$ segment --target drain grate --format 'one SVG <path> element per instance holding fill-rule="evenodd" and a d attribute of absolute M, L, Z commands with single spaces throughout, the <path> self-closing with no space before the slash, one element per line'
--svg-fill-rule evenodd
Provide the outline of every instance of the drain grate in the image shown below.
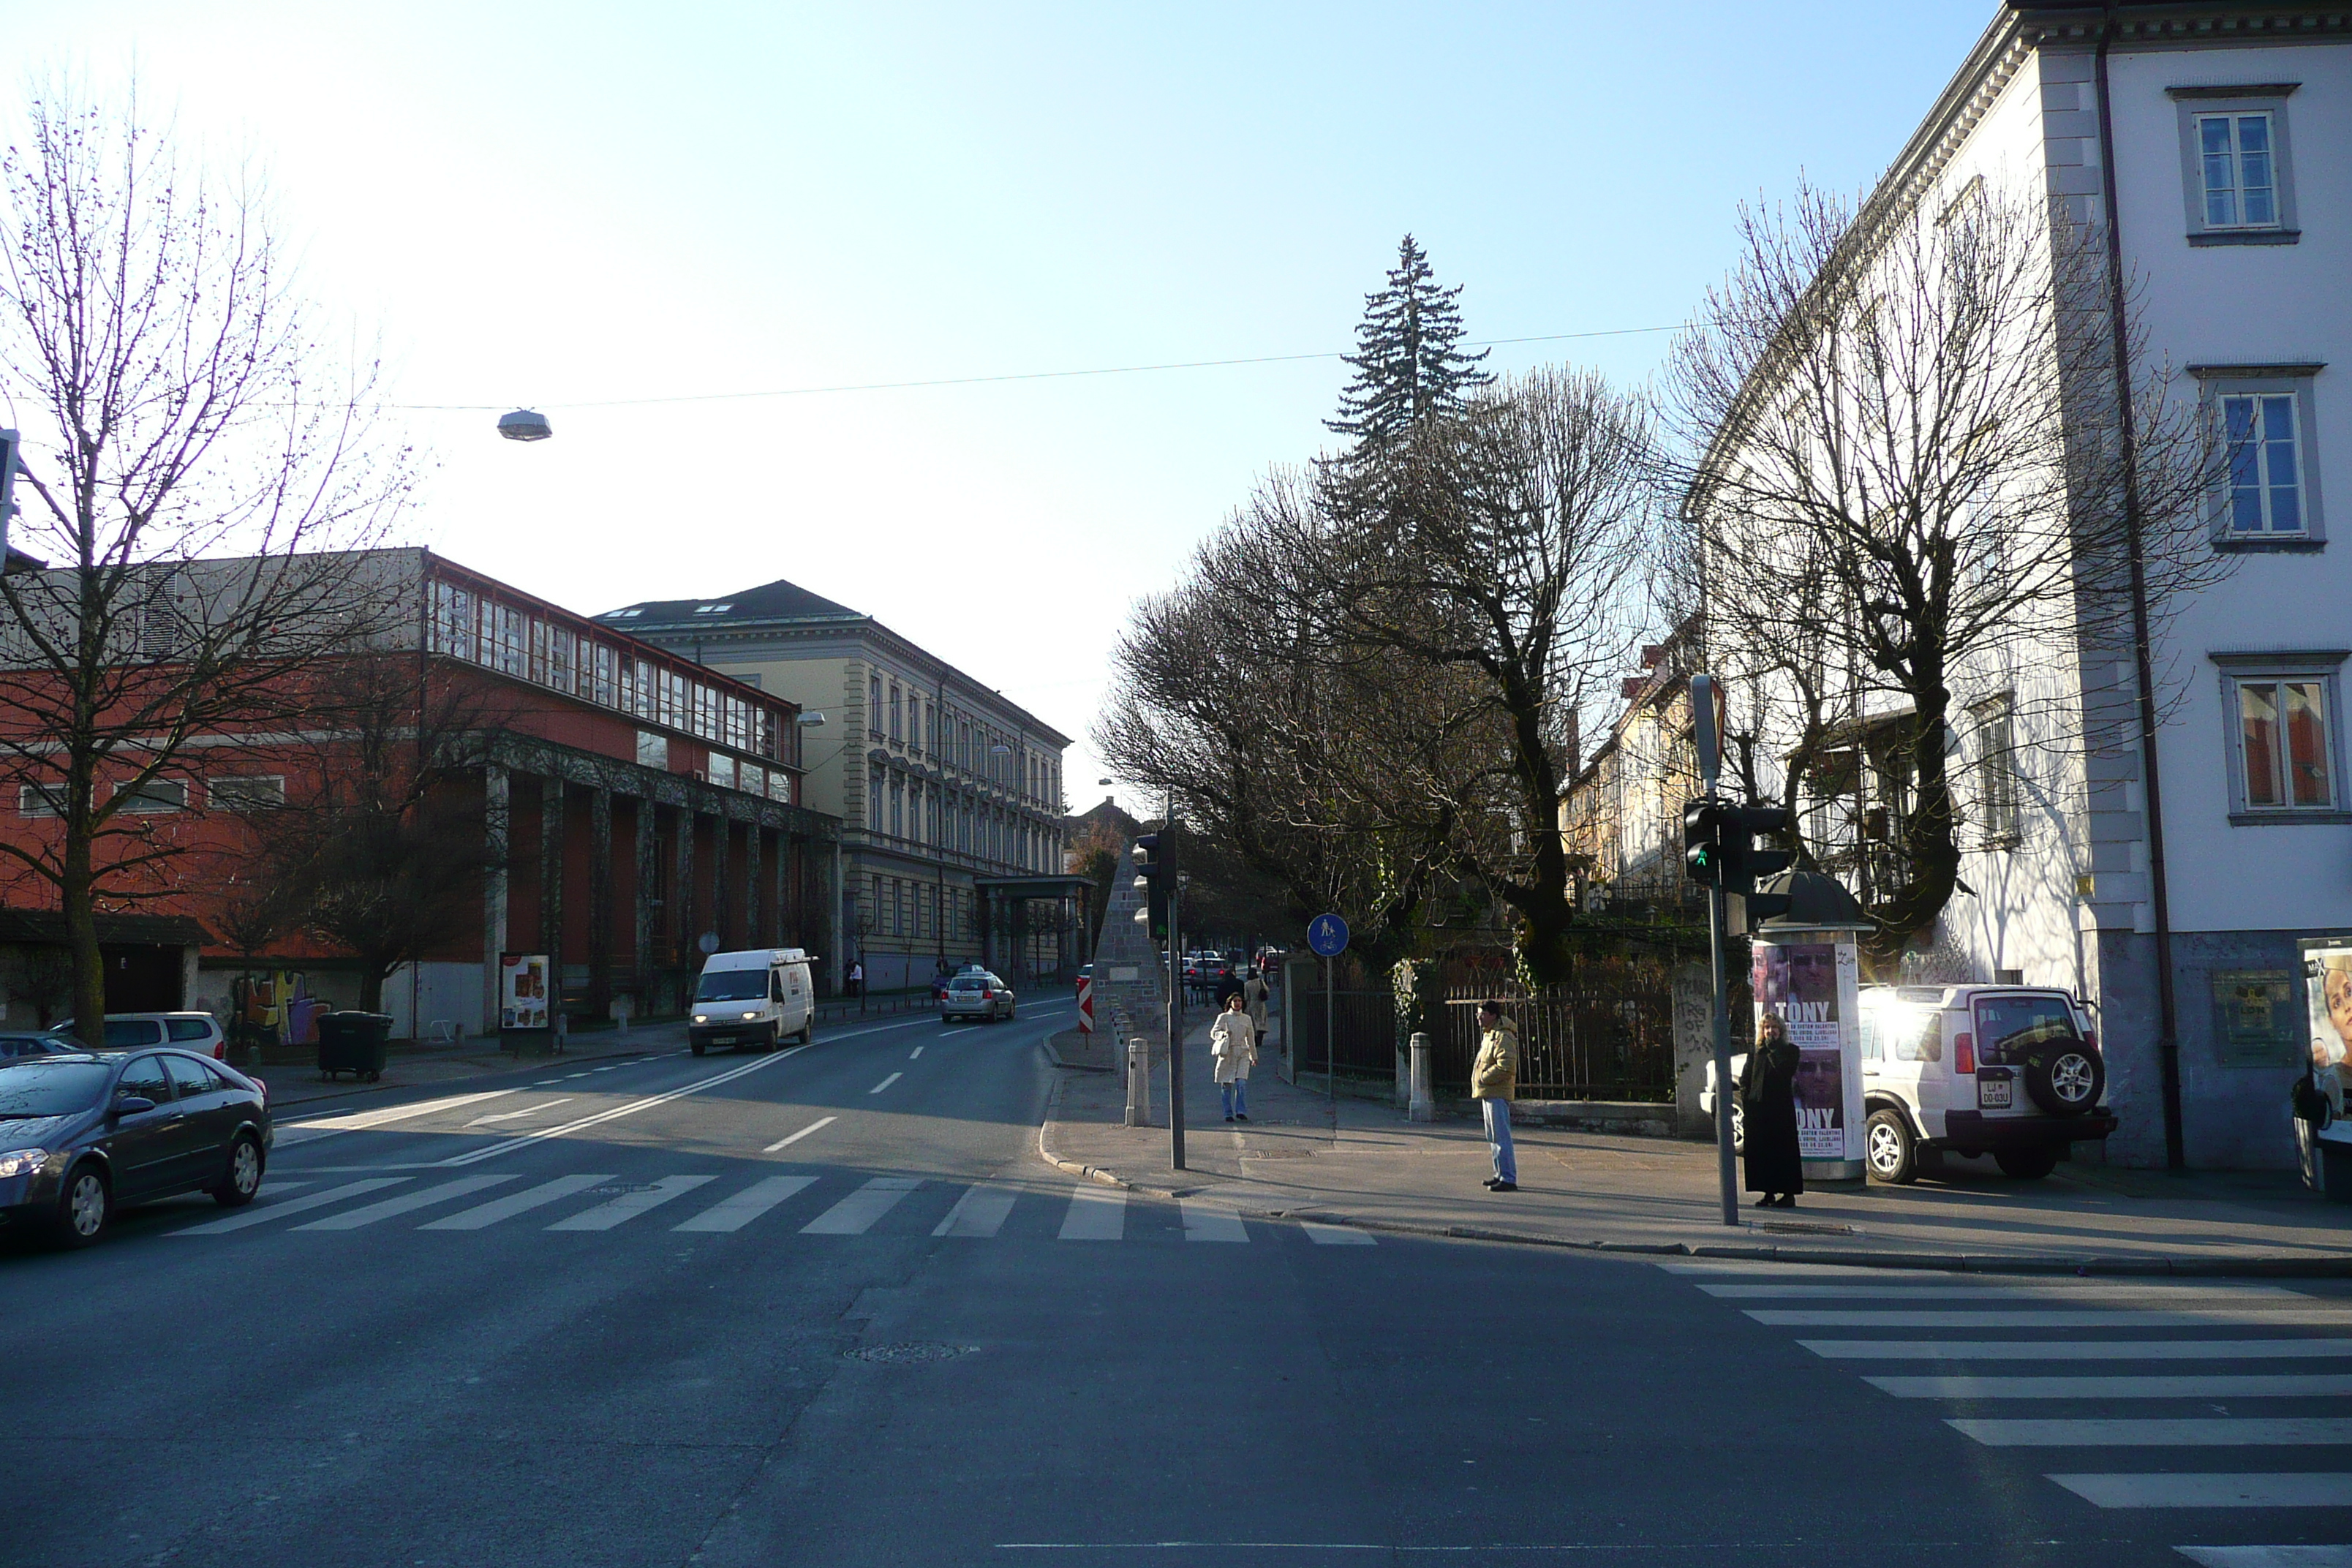
<path fill-rule="evenodd" d="M 617 1184 L 595 1186 L 584 1190 L 588 1195 L 621 1195 L 657 1191 L 657 1184 L 649 1183 L 635 1184 Z"/>
<path fill-rule="evenodd" d="M 847 1357 L 878 1364 L 919 1364 L 950 1359 L 977 1352 L 980 1347 L 936 1342 L 913 1342 L 857 1347 L 845 1352 Z"/>
<path fill-rule="evenodd" d="M 1313 1157 L 1314 1151 L 1302 1149 L 1245 1149 L 1241 1152 L 1240 1158 L 1265 1160 L 1306 1159 Z"/>
<path fill-rule="evenodd" d="M 1755 1227 L 1763 1231 L 1779 1234 L 1828 1236 L 1851 1236 L 1856 1234 L 1851 1226 L 1834 1223 L 1790 1221 L 1758 1221 Z"/>

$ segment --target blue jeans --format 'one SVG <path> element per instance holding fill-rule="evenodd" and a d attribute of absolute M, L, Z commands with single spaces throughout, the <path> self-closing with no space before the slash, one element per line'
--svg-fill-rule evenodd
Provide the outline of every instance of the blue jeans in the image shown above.
<path fill-rule="evenodd" d="M 1237 1079 L 1219 1085 L 1223 1114 L 1229 1119 L 1238 1114 L 1246 1115 L 1246 1079 Z"/>
<path fill-rule="evenodd" d="M 1486 1138 L 1491 1146 L 1494 1172 L 1496 1179 L 1516 1185 L 1517 1175 L 1515 1156 L 1509 1125 L 1510 1101 L 1497 1098 L 1480 1099 Z"/>

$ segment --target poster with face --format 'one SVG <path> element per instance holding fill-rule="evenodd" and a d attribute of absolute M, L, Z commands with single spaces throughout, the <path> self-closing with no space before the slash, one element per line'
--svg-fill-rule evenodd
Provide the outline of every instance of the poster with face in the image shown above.
<path fill-rule="evenodd" d="M 2346 1087 L 2352 1084 L 2352 945 L 2324 945 L 2313 943 L 2303 950 L 2308 1016 L 2309 1058 L 2315 1084 L 2328 1097 L 2334 1116 L 2344 1117 Z"/>
<path fill-rule="evenodd" d="M 501 955 L 501 1027 L 505 1029 L 543 1029 L 549 1026 L 547 991 L 547 955 L 509 952 Z"/>
<path fill-rule="evenodd" d="M 1801 1158 L 1811 1162 L 1859 1159 L 1860 1061 L 1856 951 L 1850 942 L 1818 941 L 1755 944 L 1751 975 L 1759 1026 L 1765 1017 L 1781 1018 L 1799 1056 L 1794 1088 Z"/>

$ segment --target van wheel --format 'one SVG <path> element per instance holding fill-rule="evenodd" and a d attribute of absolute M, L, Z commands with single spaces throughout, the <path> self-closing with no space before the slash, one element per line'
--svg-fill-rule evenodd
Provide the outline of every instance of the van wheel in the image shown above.
<path fill-rule="evenodd" d="M 810 1021 L 804 1025 L 798 1037 L 798 1043 L 804 1047 L 814 1045 L 814 1018 L 812 1014 Z"/>
<path fill-rule="evenodd" d="M 2017 1179 L 2040 1179 L 2047 1176 L 2053 1171 L 2059 1160 L 2055 1150 L 2036 1150 L 1996 1151 L 1994 1156 L 1997 1165 L 2005 1175 Z"/>
<path fill-rule="evenodd" d="M 2078 1041 L 2055 1041 L 2034 1047 L 2025 1058 L 2023 1076 L 2028 1095 L 2044 1112 L 2055 1116 L 2076 1116 L 2095 1107 L 2104 1088 L 2104 1066 L 2096 1052 Z"/>
<path fill-rule="evenodd" d="M 1864 1129 L 1865 1159 L 1870 1173 L 1883 1182 L 1897 1185 L 1914 1183 L 1918 1175 L 1917 1144 L 1906 1120 L 1899 1110 L 1884 1108 L 1870 1114 Z"/>

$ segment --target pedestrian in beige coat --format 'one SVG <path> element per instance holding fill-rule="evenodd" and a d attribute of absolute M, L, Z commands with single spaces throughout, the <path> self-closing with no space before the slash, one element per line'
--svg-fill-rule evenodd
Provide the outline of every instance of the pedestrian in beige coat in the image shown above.
<path fill-rule="evenodd" d="M 1214 1067 L 1213 1079 L 1219 1087 L 1225 1121 L 1246 1121 L 1246 1079 L 1256 1059 L 1255 1029 L 1239 992 L 1228 997 L 1226 1009 L 1216 1016 L 1211 1030 L 1211 1049 Z"/>
<path fill-rule="evenodd" d="M 1499 1002 L 1491 999 L 1480 1004 L 1481 1043 L 1472 1070 L 1472 1093 L 1480 1104 L 1495 1173 L 1484 1184 L 1496 1192 L 1516 1192 L 1516 1163 L 1509 1125 L 1509 1109 L 1515 1091 L 1519 1052 L 1517 1026 L 1504 1015 Z"/>
<path fill-rule="evenodd" d="M 1243 989 L 1245 1005 L 1252 1020 L 1255 1038 L 1262 1042 L 1266 1037 L 1270 988 L 1262 969 L 1253 970 Z"/>

